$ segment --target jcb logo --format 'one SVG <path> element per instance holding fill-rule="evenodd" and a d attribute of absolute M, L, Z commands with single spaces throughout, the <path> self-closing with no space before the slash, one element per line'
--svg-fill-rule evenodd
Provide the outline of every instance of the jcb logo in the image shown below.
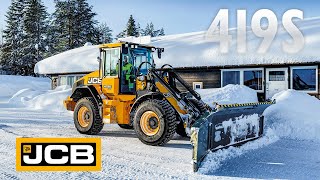
<path fill-rule="evenodd" d="M 16 138 L 16 167 L 17 171 L 97 171 L 101 170 L 101 139 L 97 138 Z"/>
<path fill-rule="evenodd" d="M 86 83 L 91 84 L 101 84 L 101 79 L 100 78 L 90 77 L 89 79 L 88 77 L 88 82 Z"/>

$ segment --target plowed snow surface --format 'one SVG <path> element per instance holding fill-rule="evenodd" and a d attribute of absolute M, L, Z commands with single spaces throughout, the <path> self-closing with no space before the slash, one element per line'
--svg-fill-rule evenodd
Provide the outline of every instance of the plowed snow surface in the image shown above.
<path fill-rule="evenodd" d="M 87 137 L 78 133 L 74 127 L 72 120 L 72 114 L 68 113 L 57 113 L 51 112 L 35 111 L 19 108 L 1 108 L 0 115 L 0 179 L 107 179 L 111 178 L 128 179 L 221 179 L 248 178 L 264 178 L 319 179 L 320 165 L 320 144 L 307 141 L 281 140 L 267 146 L 254 150 L 250 150 L 242 154 L 220 162 L 219 168 L 207 173 L 207 175 L 192 172 L 191 155 L 191 146 L 188 139 L 177 136 L 164 147 L 153 147 L 142 144 L 131 130 L 124 130 L 115 125 L 106 125 L 99 136 L 102 140 L 102 172 L 16 172 L 15 167 L 15 141 L 16 137 Z"/>

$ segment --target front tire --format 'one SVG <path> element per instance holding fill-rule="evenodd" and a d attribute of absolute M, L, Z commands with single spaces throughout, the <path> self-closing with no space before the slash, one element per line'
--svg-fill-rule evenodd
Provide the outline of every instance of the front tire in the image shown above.
<path fill-rule="evenodd" d="M 140 140 L 145 144 L 154 146 L 163 145 L 167 143 L 173 136 L 175 132 L 176 126 L 176 116 L 175 111 L 171 105 L 165 100 L 150 99 L 146 101 L 139 105 L 136 111 L 134 118 L 134 128 L 137 135 Z"/>
<path fill-rule="evenodd" d="M 100 115 L 98 106 L 95 101 L 92 97 L 87 97 L 80 99 L 77 103 L 75 107 L 74 114 L 74 123 L 77 130 L 82 134 L 94 135 L 99 133 L 102 130 L 103 126 L 103 121 L 101 116 Z"/>

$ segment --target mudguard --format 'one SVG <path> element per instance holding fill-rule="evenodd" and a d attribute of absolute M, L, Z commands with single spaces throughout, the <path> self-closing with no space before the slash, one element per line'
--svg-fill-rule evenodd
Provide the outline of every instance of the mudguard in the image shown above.
<path fill-rule="evenodd" d="M 265 109 L 276 102 L 264 102 L 262 103 L 234 104 L 232 105 L 223 105 L 216 109 L 216 111 L 211 113 L 208 112 L 202 116 L 199 120 L 194 123 L 191 129 L 191 142 L 193 146 L 193 169 L 195 173 L 201 165 L 201 163 L 209 152 L 215 151 L 219 149 L 224 148 L 231 146 L 239 146 L 244 143 L 258 138 L 262 136 L 263 132 L 264 117 L 262 115 Z"/>

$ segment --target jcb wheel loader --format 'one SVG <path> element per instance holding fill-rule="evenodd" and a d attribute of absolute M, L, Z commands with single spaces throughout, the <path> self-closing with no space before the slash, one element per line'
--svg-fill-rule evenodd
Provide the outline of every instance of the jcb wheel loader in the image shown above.
<path fill-rule="evenodd" d="M 140 141 L 148 145 L 164 145 L 171 139 L 176 132 L 183 136 L 191 136 L 191 142 L 193 146 L 193 152 L 194 170 L 197 170 L 201 162 L 208 152 L 233 145 L 238 145 L 247 141 L 255 139 L 261 136 L 263 131 L 263 118 L 262 113 L 272 102 L 260 103 L 240 104 L 217 106 L 213 109 L 202 101 L 200 95 L 189 86 L 174 70 L 171 66 L 167 64 L 156 70 L 152 54 L 155 52 L 160 59 L 164 49 L 139 44 L 124 42 L 105 44 L 100 46 L 99 69 L 83 77 L 74 83 L 72 90 L 72 94 L 63 102 L 67 110 L 74 111 L 74 123 L 76 128 L 80 133 L 87 134 L 97 134 L 103 129 L 103 124 L 116 123 L 122 128 L 127 129 L 134 129 Z"/>

